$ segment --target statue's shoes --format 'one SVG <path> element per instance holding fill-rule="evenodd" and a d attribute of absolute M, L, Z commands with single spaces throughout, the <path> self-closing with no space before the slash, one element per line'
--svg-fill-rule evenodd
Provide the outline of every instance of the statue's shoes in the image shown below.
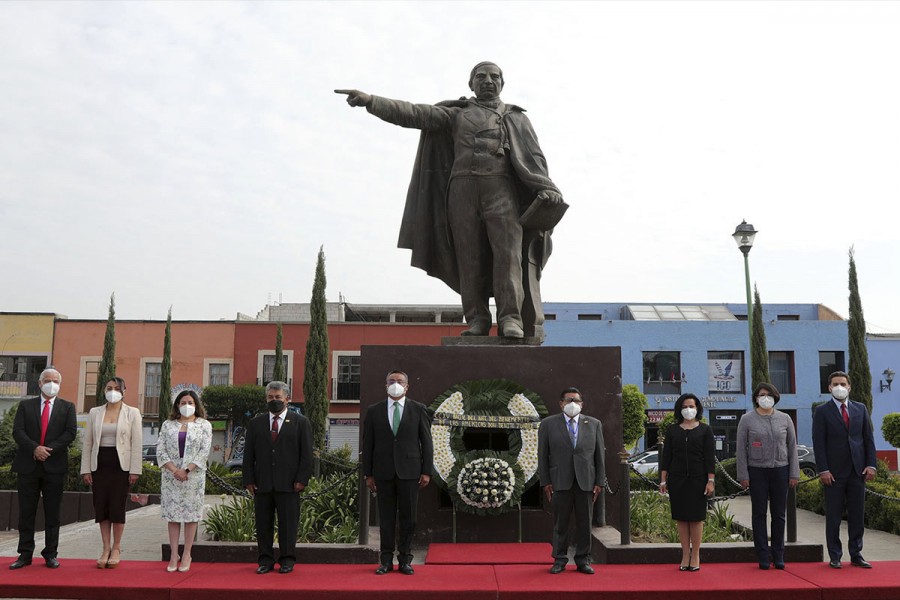
<path fill-rule="evenodd" d="M 507 321 L 501 325 L 501 336 L 508 338 L 517 338 L 519 339 L 524 338 L 524 331 L 521 326 L 516 323 L 512 321 Z"/>

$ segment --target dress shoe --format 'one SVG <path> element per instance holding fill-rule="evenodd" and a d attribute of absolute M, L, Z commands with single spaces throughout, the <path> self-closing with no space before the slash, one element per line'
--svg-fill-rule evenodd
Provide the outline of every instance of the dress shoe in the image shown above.
<path fill-rule="evenodd" d="M 769 570 L 771 564 L 767 563 L 760 562 L 759 564 L 759 568 L 762 570 Z"/>
<path fill-rule="evenodd" d="M 524 329 L 516 323 L 512 321 L 507 321 L 501 325 L 501 337 L 520 339 L 524 338 Z"/>
<path fill-rule="evenodd" d="M 12 570 L 19 569 L 32 564 L 32 559 L 28 557 L 20 556 L 8 567 Z"/>
<path fill-rule="evenodd" d="M 463 336 L 487 336 L 489 332 L 490 328 L 490 324 L 486 325 L 482 323 L 475 323 L 470 326 L 469 329 L 463 331 L 460 335 Z"/>
<path fill-rule="evenodd" d="M 593 574 L 596 572 L 590 564 L 581 564 L 576 567 L 578 572 L 586 574 Z"/>
<path fill-rule="evenodd" d="M 45 566 L 48 568 L 52 569 L 56 569 L 60 567 L 60 564 L 57 558 L 53 557 L 45 559 Z"/>
<path fill-rule="evenodd" d="M 179 573 L 180 572 L 188 572 L 190 569 L 192 560 L 189 556 L 187 559 L 182 559 L 181 564 L 178 568 Z"/>
<path fill-rule="evenodd" d="M 550 569 L 550 573 L 553 574 L 558 574 L 564 571 L 566 566 L 565 563 L 563 563 L 555 562 Z"/>
<path fill-rule="evenodd" d="M 690 566 L 686 569 L 690 572 L 697 572 L 700 570 L 700 566 Z"/>
<path fill-rule="evenodd" d="M 273 570 L 273 565 L 259 565 L 256 571 L 257 574 L 264 574 L 268 573 Z"/>
<path fill-rule="evenodd" d="M 408 575 L 412 575 L 414 574 L 414 570 L 410 564 L 400 564 L 399 566 L 399 570 L 401 574 Z"/>
<path fill-rule="evenodd" d="M 178 569 L 178 562 L 181 557 L 174 556 L 166 568 L 166 572 L 176 572 Z"/>
<path fill-rule="evenodd" d="M 862 568 L 869 569 L 873 566 L 868 562 L 861 556 L 859 556 L 851 559 L 851 565 Z"/>
<path fill-rule="evenodd" d="M 112 549 L 109 555 L 109 559 L 106 564 L 106 568 L 110 569 L 114 569 L 118 567 L 120 560 L 120 556 L 121 552 L 117 549 Z"/>
<path fill-rule="evenodd" d="M 281 565 L 278 572 L 283 574 L 292 572 L 294 568 L 294 565 L 289 564 L 287 565 Z"/>
<path fill-rule="evenodd" d="M 840 560 L 831 560 L 829 564 L 830 567 L 834 569 L 838 569 L 842 568 L 842 566 Z"/>
<path fill-rule="evenodd" d="M 382 564 L 375 570 L 375 574 L 378 575 L 383 575 L 393 570 L 393 566 L 392 564 L 388 565 Z"/>
<path fill-rule="evenodd" d="M 681 565 L 679 568 L 679 571 L 683 572 L 688 571 L 689 567 L 685 565 Z"/>
<path fill-rule="evenodd" d="M 97 568 L 102 569 L 106 568 L 109 559 L 110 551 L 105 549 L 101 555 L 101 557 L 97 559 Z"/>
<path fill-rule="evenodd" d="M 775 569 L 780 570 L 785 570 L 785 563 L 781 562 L 775 562 L 774 565 Z"/>

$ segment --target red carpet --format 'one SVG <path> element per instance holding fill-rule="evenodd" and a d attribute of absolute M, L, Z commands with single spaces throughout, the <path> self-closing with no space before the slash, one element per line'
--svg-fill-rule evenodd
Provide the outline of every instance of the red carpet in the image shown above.
<path fill-rule="evenodd" d="M 789 564 L 786 571 L 760 571 L 755 564 L 708 564 L 697 573 L 679 572 L 676 565 L 595 565 L 596 575 L 590 576 L 575 572 L 573 564 L 561 575 L 549 575 L 549 563 L 538 565 L 415 565 L 416 574 L 410 578 L 395 571 L 383 576 L 374 575 L 374 565 L 297 565 L 293 574 L 255 575 L 255 564 L 215 563 L 194 563 L 189 573 L 167 573 L 163 561 L 147 562 L 125 561 L 116 570 L 98 570 L 94 561 L 63 558 L 60 570 L 47 570 L 40 561 L 25 569 L 10 571 L 0 564 L 0 598 L 66 598 L 165 600 L 244 600 L 251 589 L 255 598 L 285 598 L 311 600 L 355 600 L 364 594 L 367 600 L 458 600 L 539 600 L 560 595 L 572 600 L 641 599 L 657 594 L 669 600 L 746 600 L 900 600 L 900 561 L 876 562 L 870 571 L 845 565 L 841 570 L 830 569 L 826 563 Z M 496 554 L 506 554 L 505 548 L 493 548 Z M 0 563 L 13 562 L 12 556 Z"/>
<path fill-rule="evenodd" d="M 429 546 L 425 564 L 458 564 L 478 565 L 487 564 L 493 565 L 510 564 L 552 564 L 552 546 L 548 543 L 516 543 L 504 544 L 470 543 L 451 544 L 445 543 L 434 543 Z"/>

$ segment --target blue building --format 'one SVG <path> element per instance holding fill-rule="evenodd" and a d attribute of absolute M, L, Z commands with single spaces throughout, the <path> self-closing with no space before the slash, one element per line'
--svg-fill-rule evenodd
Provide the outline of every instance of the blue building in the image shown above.
<path fill-rule="evenodd" d="M 715 433 L 720 457 L 733 456 L 738 420 L 751 406 L 747 309 L 745 304 L 729 304 L 559 303 L 548 302 L 543 304 L 547 320 L 545 346 L 620 346 L 622 359 L 622 384 L 635 384 L 647 395 L 650 407 L 648 424 L 642 446 L 647 449 L 656 443 L 658 422 L 671 410 L 680 393 L 691 392 L 700 397 Z M 812 445 L 812 408 L 815 403 L 828 400 L 827 375 L 836 370 L 846 370 L 848 357 L 847 322 L 829 308 L 815 304 L 765 304 L 763 311 L 771 380 L 782 394 L 778 407 L 795 421 L 799 444 Z M 887 413 L 900 411 L 899 392 L 879 391 L 877 375 L 900 360 L 900 336 L 870 336 L 868 345 L 873 373 L 874 419 L 877 450 L 896 451 L 884 441 L 880 429 L 881 418 Z"/>

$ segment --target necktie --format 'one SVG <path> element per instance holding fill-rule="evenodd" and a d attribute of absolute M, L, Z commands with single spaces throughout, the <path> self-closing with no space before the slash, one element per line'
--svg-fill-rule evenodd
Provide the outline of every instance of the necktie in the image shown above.
<path fill-rule="evenodd" d="M 277 438 L 279 429 L 278 426 L 278 422 L 279 416 L 274 416 L 272 423 L 271 436 L 272 442 L 275 442 Z"/>
<path fill-rule="evenodd" d="M 45 441 L 49 418 L 50 412 L 50 399 L 45 399 L 45 400 L 41 415 L 41 430 L 40 445 L 44 446 Z"/>
<path fill-rule="evenodd" d="M 568 423 L 568 427 L 573 446 L 574 448 L 577 441 L 575 427 L 574 419 L 569 419 Z"/>
<path fill-rule="evenodd" d="M 398 431 L 401 419 L 400 405 L 398 401 L 394 401 L 392 423 L 392 429 L 395 436 L 396 436 Z"/>
<path fill-rule="evenodd" d="M 848 412 L 846 406 L 846 404 L 841 404 L 841 410 L 844 423 L 846 428 L 850 429 L 849 428 L 850 421 Z"/>

